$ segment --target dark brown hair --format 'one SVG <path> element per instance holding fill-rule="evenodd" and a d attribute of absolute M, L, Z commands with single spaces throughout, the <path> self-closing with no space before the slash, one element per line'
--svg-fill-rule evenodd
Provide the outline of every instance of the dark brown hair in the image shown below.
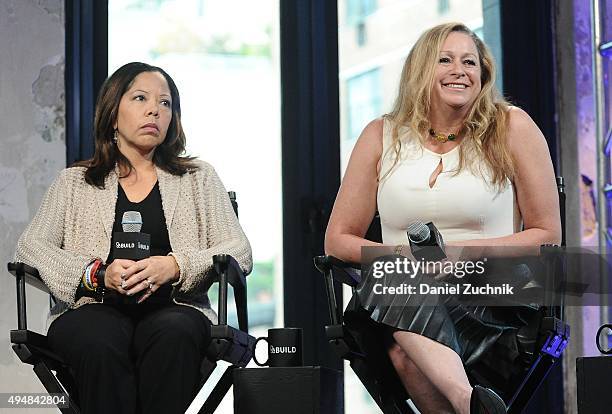
<path fill-rule="evenodd" d="M 172 116 L 165 139 L 154 151 L 153 161 L 156 166 L 173 175 L 182 175 L 191 170 L 198 169 L 193 157 L 181 156 L 185 152 L 186 138 L 181 123 L 180 99 L 178 90 L 172 78 L 162 69 L 158 67 L 139 62 L 131 62 L 117 69 L 102 85 L 96 104 L 94 123 L 94 131 L 95 149 L 93 157 L 87 160 L 76 162 L 74 166 L 86 167 L 85 177 L 86 183 L 104 189 L 104 182 L 109 173 L 118 165 L 128 170 L 128 175 L 134 169 L 129 160 L 118 150 L 117 145 L 113 142 L 114 126 L 117 120 L 119 105 L 122 97 L 131 86 L 138 75 L 144 72 L 157 72 L 164 76 L 171 92 L 172 110 Z"/>

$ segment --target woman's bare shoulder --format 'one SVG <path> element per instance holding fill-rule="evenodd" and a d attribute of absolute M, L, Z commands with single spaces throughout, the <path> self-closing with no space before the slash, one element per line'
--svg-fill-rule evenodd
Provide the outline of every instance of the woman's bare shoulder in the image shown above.
<path fill-rule="evenodd" d="M 509 147 L 512 152 L 518 152 L 523 153 L 531 148 L 535 146 L 538 147 L 547 142 L 539 128 L 528 113 L 519 107 L 511 106 L 508 109 L 508 129 L 507 138 Z"/>
<path fill-rule="evenodd" d="M 373 155 L 382 153 L 383 143 L 382 144 L 384 119 L 381 117 L 373 120 L 366 125 L 357 141 L 354 151 L 366 151 Z"/>

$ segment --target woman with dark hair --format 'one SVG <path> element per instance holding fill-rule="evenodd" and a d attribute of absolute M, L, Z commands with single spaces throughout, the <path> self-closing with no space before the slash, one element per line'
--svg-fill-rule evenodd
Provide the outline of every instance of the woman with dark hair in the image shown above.
<path fill-rule="evenodd" d="M 74 372 L 81 410 L 87 413 L 183 413 L 198 391 L 200 363 L 210 339 L 210 325 L 217 322 L 204 287 L 211 269 L 213 255 L 223 253 L 233 255 L 245 271 L 250 271 L 252 262 L 250 246 L 237 220 L 226 192 L 214 169 L 207 163 L 185 156 L 185 135 L 182 129 L 179 93 L 172 78 L 161 68 L 136 62 L 124 65 L 105 81 L 98 96 L 94 125 L 95 150 L 94 157 L 62 171 L 47 193 L 36 215 L 19 240 L 15 259 L 36 267 L 58 303 L 50 312 L 54 319 L 47 332 L 51 348 L 67 361 Z M 114 233 L 120 231 L 123 214 L 128 211 L 140 212 L 143 232 L 151 235 L 151 257 L 136 261 L 113 257 Z"/>
<path fill-rule="evenodd" d="M 495 89 L 495 68 L 493 58 L 485 44 L 464 24 L 446 23 L 432 28 L 423 33 L 410 52 L 403 67 L 398 96 L 392 111 L 366 126 L 354 148 L 333 208 L 326 234 L 325 252 L 349 262 L 361 262 L 361 247 L 381 245 L 363 238 L 377 209 L 380 215 L 383 243 L 399 252 L 408 244 L 407 227 L 414 222 L 434 222 L 448 246 L 536 246 L 560 243 L 559 205 L 552 163 L 544 136 L 526 112 L 508 104 Z M 503 413 L 507 410 L 503 401 L 493 390 L 470 384 L 465 370 L 482 358 L 504 334 L 516 331 L 511 314 L 491 317 L 490 309 L 475 309 L 459 306 L 387 306 L 361 303 L 369 311 L 368 320 L 389 334 L 388 356 L 405 388 L 422 413 Z"/>

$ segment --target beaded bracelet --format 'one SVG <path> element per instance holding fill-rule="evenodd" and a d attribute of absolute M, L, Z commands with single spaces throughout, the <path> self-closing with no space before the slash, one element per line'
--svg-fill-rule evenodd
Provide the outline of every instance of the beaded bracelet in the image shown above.
<path fill-rule="evenodd" d="M 91 265 L 88 265 L 85 270 L 83 274 L 81 282 L 85 289 L 89 291 L 95 291 L 95 288 L 91 282 L 90 275 L 91 269 Z"/>
<path fill-rule="evenodd" d="M 102 263 L 101 260 L 95 260 L 91 267 L 90 274 L 90 279 L 91 283 L 94 288 L 97 288 L 98 284 L 98 279 L 97 274 L 99 267 Z"/>
<path fill-rule="evenodd" d="M 107 266 L 103 264 L 100 259 L 96 259 L 87 266 L 83 274 L 79 288 L 88 292 L 81 292 L 81 296 L 87 296 L 96 298 L 99 302 L 103 299 L 105 287 L 104 281 L 105 271 Z"/>

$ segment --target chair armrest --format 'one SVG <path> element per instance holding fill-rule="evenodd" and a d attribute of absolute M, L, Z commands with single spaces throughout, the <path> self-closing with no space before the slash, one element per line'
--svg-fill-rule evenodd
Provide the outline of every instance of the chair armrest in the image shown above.
<path fill-rule="evenodd" d="M 27 330 L 27 317 L 26 294 L 26 283 L 46 293 L 50 293 L 50 291 L 41 278 L 37 269 L 21 262 L 10 262 L 6 265 L 8 270 L 16 279 L 17 307 L 18 329 L 23 330 Z"/>
<path fill-rule="evenodd" d="M 246 276 L 235 259 L 231 255 L 223 254 L 213 255 L 213 263 L 216 274 L 211 282 L 219 281 L 219 300 L 218 305 L 219 325 L 227 325 L 227 285 L 229 284 L 233 287 L 238 319 L 239 329 L 248 334 L 248 319 L 246 293 Z"/>
<path fill-rule="evenodd" d="M 361 276 L 359 272 L 361 267 L 359 264 L 345 262 L 331 255 L 327 255 L 325 256 L 316 256 L 314 259 L 315 266 L 321 273 L 325 273 L 326 269 L 332 270 L 332 276 L 335 281 L 348 285 L 355 288 L 361 281 Z"/>
<path fill-rule="evenodd" d="M 240 267 L 239 263 L 231 255 L 223 254 L 213 255 L 213 263 L 218 276 L 220 275 L 222 270 L 226 270 L 228 278 L 227 281 L 234 289 L 246 289 L 246 276 Z"/>
<path fill-rule="evenodd" d="M 24 263 L 20 262 L 9 262 L 7 265 L 8 271 L 19 280 L 20 277 L 23 277 L 26 283 L 38 289 L 45 293 L 50 293 L 49 289 L 42 279 L 37 269 Z"/>
<path fill-rule="evenodd" d="M 334 281 L 349 285 L 354 288 L 358 285 L 362 276 L 358 273 L 359 265 L 344 262 L 333 256 L 327 255 L 325 256 L 318 256 L 314 257 L 314 266 L 324 275 L 331 325 L 337 325 L 342 323 L 342 310 L 338 307 L 334 285 Z"/>

